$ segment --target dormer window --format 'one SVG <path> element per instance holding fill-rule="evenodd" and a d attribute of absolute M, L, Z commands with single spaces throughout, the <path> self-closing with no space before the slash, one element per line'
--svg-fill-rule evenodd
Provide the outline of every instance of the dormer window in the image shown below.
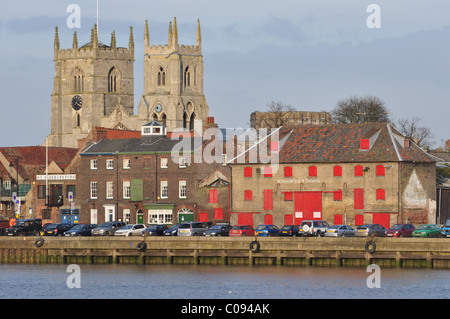
<path fill-rule="evenodd" d="M 369 139 L 361 139 L 360 142 L 360 149 L 363 150 L 369 150 L 370 148 L 370 143 Z"/>
<path fill-rule="evenodd" d="M 143 126 L 142 126 L 141 130 L 142 136 L 162 135 L 166 135 L 166 126 L 156 121 L 153 121 L 149 123 Z"/>

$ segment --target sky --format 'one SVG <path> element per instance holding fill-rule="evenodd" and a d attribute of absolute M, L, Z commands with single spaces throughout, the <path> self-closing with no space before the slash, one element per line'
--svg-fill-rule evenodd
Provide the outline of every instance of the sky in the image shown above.
<path fill-rule="evenodd" d="M 128 47 L 129 26 L 133 26 L 135 43 L 135 115 L 143 89 L 144 24 L 148 19 L 151 44 L 166 44 L 169 21 L 176 17 L 180 44 L 195 44 L 197 19 L 201 21 L 204 64 L 204 91 L 211 113 L 220 127 L 234 128 L 248 127 L 250 115 L 253 111 L 265 111 L 270 101 L 279 101 L 302 111 L 331 111 L 339 100 L 353 96 L 376 95 L 384 100 L 392 120 L 420 118 L 420 124 L 431 129 L 435 142 L 432 147 L 442 146 L 445 140 L 450 139 L 450 1 L 446 0 L 306 0 L 226 0 L 176 0 L 154 1 L 130 0 L 99 0 L 99 39 L 109 45 L 112 30 L 116 32 L 118 46 Z M 79 46 L 90 41 L 90 30 L 96 22 L 97 9 L 96 0 L 2 0 L 0 6 L 0 126 L 1 146 L 23 146 L 40 145 L 50 132 L 51 110 L 54 71 L 53 54 L 54 28 L 58 25 L 61 48 L 71 48 L 73 32 L 77 30 Z M 77 4 L 81 10 L 81 28 L 70 29 L 66 22 L 71 13 L 66 10 L 70 4 Z M 367 10 L 372 3 L 377 5 L 378 11 Z M 378 28 L 371 28 L 371 22 L 377 22 Z"/>

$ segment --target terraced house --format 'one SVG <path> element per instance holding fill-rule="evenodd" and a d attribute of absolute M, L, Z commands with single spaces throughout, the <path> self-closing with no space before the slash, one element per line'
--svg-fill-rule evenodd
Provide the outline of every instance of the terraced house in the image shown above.
<path fill-rule="evenodd" d="M 77 182 L 77 194 L 80 206 L 80 222 L 101 224 L 106 221 L 124 221 L 129 223 L 168 224 L 192 220 L 223 222 L 228 220 L 228 201 L 229 167 L 220 163 L 195 163 L 194 154 L 196 147 L 204 147 L 202 137 L 192 137 L 193 131 L 187 133 L 187 139 L 192 145 L 191 151 L 182 153 L 176 160 L 172 156 L 172 152 L 181 141 L 171 138 L 171 133 L 166 132 L 166 125 L 153 121 L 142 127 L 141 138 L 119 139 L 102 139 L 88 147 L 82 152 Z"/>
<path fill-rule="evenodd" d="M 279 164 L 263 164 L 251 157 L 248 150 L 229 162 L 232 172 L 232 196 L 230 220 L 232 224 L 275 224 L 281 226 L 287 224 L 300 224 L 304 219 L 326 220 L 331 224 L 345 223 L 355 225 L 367 223 L 379 223 L 386 227 L 399 222 L 423 223 L 434 222 L 436 211 L 436 177 L 435 160 L 410 140 L 401 135 L 393 126 L 387 123 L 368 123 L 364 124 L 335 124 L 283 127 L 278 130 L 279 140 L 265 140 L 259 143 L 268 143 L 271 153 L 278 153 Z"/>

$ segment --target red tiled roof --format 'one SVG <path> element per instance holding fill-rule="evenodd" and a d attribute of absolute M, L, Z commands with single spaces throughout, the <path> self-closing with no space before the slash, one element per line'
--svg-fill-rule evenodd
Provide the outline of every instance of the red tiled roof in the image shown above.
<path fill-rule="evenodd" d="M 394 127 L 387 123 L 366 123 L 362 124 L 335 124 L 313 125 L 302 125 L 282 127 L 279 131 L 280 148 L 279 155 L 279 163 L 299 163 L 354 162 L 395 162 L 404 161 L 427 162 L 431 163 L 436 161 L 411 141 L 410 147 L 405 147 L 404 143 L 399 143 L 405 139 Z M 360 149 L 360 143 L 361 139 L 368 139 L 371 147 L 367 150 Z M 255 161 L 249 161 L 249 157 L 246 153 L 246 163 Z"/>

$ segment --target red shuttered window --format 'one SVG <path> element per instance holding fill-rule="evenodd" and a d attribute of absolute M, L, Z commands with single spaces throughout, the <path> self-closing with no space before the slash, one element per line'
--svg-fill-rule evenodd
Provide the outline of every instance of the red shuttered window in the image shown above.
<path fill-rule="evenodd" d="M 358 165 L 356 166 L 355 167 L 355 176 L 362 176 L 364 175 L 363 166 L 359 165 Z"/>
<path fill-rule="evenodd" d="M 316 177 L 317 175 L 317 167 L 313 166 L 310 166 L 309 169 L 309 177 Z"/>
<path fill-rule="evenodd" d="M 335 215 L 334 216 L 334 225 L 339 225 L 343 223 L 343 216 L 341 214 L 337 214 Z"/>
<path fill-rule="evenodd" d="M 270 190 L 264 190 L 263 193 L 263 197 L 264 201 L 263 208 L 265 210 L 272 210 L 273 208 L 273 190 L 269 189 Z"/>
<path fill-rule="evenodd" d="M 206 212 L 199 212 L 199 222 L 208 222 L 208 213 Z"/>
<path fill-rule="evenodd" d="M 385 200 L 385 190 L 383 189 L 377 189 L 376 192 L 376 200 Z"/>
<path fill-rule="evenodd" d="M 333 194 L 333 200 L 336 201 L 341 201 L 342 199 L 342 190 L 336 190 L 338 191 L 334 191 Z"/>
<path fill-rule="evenodd" d="M 354 209 L 364 209 L 364 189 L 354 189 Z"/>
<path fill-rule="evenodd" d="M 252 168 L 250 167 L 245 167 L 244 170 L 244 177 L 252 177 Z"/>
<path fill-rule="evenodd" d="M 338 176 L 342 176 L 342 167 L 340 166 L 334 166 L 333 169 L 333 174 L 335 177 Z"/>
<path fill-rule="evenodd" d="M 369 139 L 361 139 L 360 142 L 360 149 L 363 150 L 369 150 L 370 148 L 370 143 Z"/>
<path fill-rule="evenodd" d="M 251 190 L 246 190 L 244 193 L 244 201 L 252 201 L 252 199 L 253 195 Z"/>
<path fill-rule="evenodd" d="M 218 203 L 218 190 L 216 189 L 213 189 L 209 190 L 209 203 Z"/>
<path fill-rule="evenodd" d="M 223 209 L 221 208 L 218 208 L 214 209 L 214 219 L 223 219 Z"/>
<path fill-rule="evenodd" d="M 272 177 L 272 167 L 264 167 L 264 177 Z"/>
<path fill-rule="evenodd" d="M 364 216 L 360 214 L 356 214 L 358 215 L 355 215 L 355 225 L 363 225 L 364 223 Z"/>
<path fill-rule="evenodd" d="M 382 165 L 377 165 L 376 168 L 376 176 L 385 176 L 385 167 Z"/>
<path fill-rule="evenodd" d="M 293 199 L 293 192 L 285 192 L 284 195 L 284 200 L 287 201 L 292 201 Z"/>
<path fill-rule="evenodd" d="M 284 168 L 284 177 L 292 177 L 292 167 L 288 166 Z"/>

